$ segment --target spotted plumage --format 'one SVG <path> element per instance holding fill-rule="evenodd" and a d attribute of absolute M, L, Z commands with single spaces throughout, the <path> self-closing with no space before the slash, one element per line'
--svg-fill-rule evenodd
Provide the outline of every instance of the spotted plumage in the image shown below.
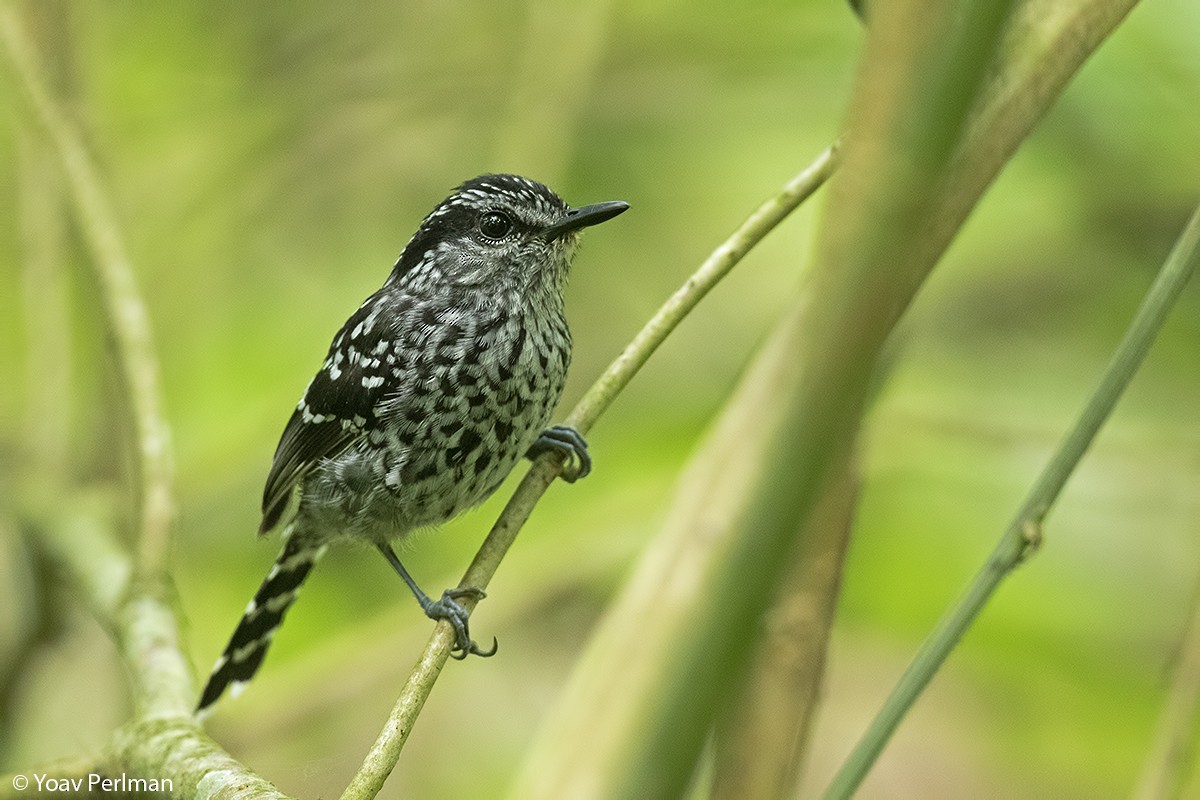
<path fill-rule="evenodd" d="M 620 214 L 628 206 L 618 201 L 572 209 L 544 185 L 513 175 L 485 175 L 462 184 L 427 216 L 404 249 L 386 282 L 343 325 L 285 428 L 264 488 L 261 534 L 283 526 L 284 549 L 244 615 L 202 694 L 198 711 L 208 709 L 229 685 L 242 685 L 254 674 L 298 589 L 330 542 L 352 538 L 374 544 L 408 585 L 429 617 L 449 620 L 456 632 L 456 655 L 485 654 L 469 639 L 466 612 L 455 599 L 478 590 L 448 591 L 436 602 L 423 593 L 395 556 L 390 543 L 415 529 L 440 523 L 485 500 L 521 458 L 554 448 L 575 457 L 574 477 L 585 475 L 590 465 L 583 439 L 570 428 L 546 427 L 562 392 L 571 353 L 571 337 L 563 312 L 563 292 L 580 230 Z"/>

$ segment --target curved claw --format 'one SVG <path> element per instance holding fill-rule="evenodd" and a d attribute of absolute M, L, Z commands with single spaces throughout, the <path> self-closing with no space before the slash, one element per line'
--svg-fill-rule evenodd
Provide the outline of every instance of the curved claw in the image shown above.
<path fill-rule="evenodd" d="M 469 655 L 475 655 L 486 658 L 495 655 L 498 650 L 498 640 L 494 635 L 492 648 L 487 651 L 481 650 L 476 642 L 470 641 L 467 650 L 457 646 L 450 653 L 451 657 L 457 660 L 464 660 Z"/>
<path fill-rule="evenodd" d="M 548 428 L 541 433 L 526 455 L 532 459 L 545 452 L 554 451 L 563 453 L 568 460 L 563 466 L 560 477 L 568 483 L 572 483 L 590 474 L 592 466 L 591 458 L 588 452 L 586 440 L 578 431 L 568 426 L 556 425 Z"/>
<path fill-rule="evenodd" d="M 462 588 L 445 590 L 440 600 L 429 603 L 424 612 L 430 619 L 447 621 L 453 629 L 455 637 L 455 645 L 450 654 L 457 660 L 464 660 L 469 654 L 488 658 L 498 651 L 498 641 L 494 638 L 493 647 L 488 651 L 483 651 L 469 636 L 469 612 L 456 599 L 467 596 L 477 601 L 486 597 L 486 593 L 475 587 Z"/>

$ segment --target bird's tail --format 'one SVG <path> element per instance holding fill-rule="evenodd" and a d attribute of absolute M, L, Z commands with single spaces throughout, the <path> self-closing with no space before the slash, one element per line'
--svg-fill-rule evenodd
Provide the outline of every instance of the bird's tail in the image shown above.
<path fill-rule="evenodd" d="M 235 695 L 251 679 L 260 666 L 270 644 L 288 609 L 295 600 L 299 590 L 317 560 L 324 554 L 326 547 L 302 542 L 301 537 L 289 536 L 278 558 L 247 608 L 223 653 L 216 663 L 201 696 L 197 708 L 197 715 L 203 717 L 230 684 Z"/>

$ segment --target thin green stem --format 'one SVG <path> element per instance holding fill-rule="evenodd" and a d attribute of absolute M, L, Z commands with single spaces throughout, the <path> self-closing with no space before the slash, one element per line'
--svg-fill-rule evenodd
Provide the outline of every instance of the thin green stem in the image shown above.
<path fill-rule="evenodd" d="M 936 626 L 822 797 L 829 798 L 849 798 L 861 783 L 905 715 L 1001 583 L 1042 541 L 1042 523 L 1068 480 L 1117 403 L 1155 339 L 1171 307 L 1200 263 L 1200 208 L 1197 208 L 1148 292 L 1087 405 L 1035 483 L 993 551 L 962 596 Z"/>
<path fill-rule="evenodd" d="M 821 153 L 814 162 L 758 208 L 701 265 L 663 305 L 579 401 L 565 422 L 583 433 L 587 431 L 688 313 L 748 252 L 829 178 L 838 163 L 838 146 L 836 142 Z M 439 624 L 409 677 L 388 720 L 361 767 L 342 796 L 342 800 L 364 800 L 375 796 L 395 766 L 408 736 L 449 655 L 454 640 L 449 624 Z M 486 588 L 525 521 L 562 467 L 561 457 L 549 453 L 535 462 L 498 518 L 459 585 Z M 474 602 L 466 599 L 459 601 L 473 609 Z"/>
<path fill-rule="evenodd" d="M 1176 658 L 1176 663 L 1157 726 L 1143 765 L 1143 770 L 1132 796 L 1136 800 L 1168 800 L 1183 797 L 1188 778 L 1193 766 L 1200 715 L 1200 592 L 1194 600 L 1190 619 Z"/>
<path fill-rule="evenodd" d="M 690 278 L 668 299 L 582 398 L 568 416 L 566 423 L 586 433 L 658 347 L 697 304 L 749 251 L 828 179 L 839 162 L 840 142 L 834 142 L 819 155 L 816 160 L 752 213 L 732 235 L 714 250 Z"/>

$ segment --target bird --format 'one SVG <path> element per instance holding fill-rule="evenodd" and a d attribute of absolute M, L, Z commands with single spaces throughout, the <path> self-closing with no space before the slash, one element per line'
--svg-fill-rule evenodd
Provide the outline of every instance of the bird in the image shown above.
<path fill-rule="evenodd" d="M 497 644 L 484 651 L 470 637 L 467 611 L 458 600 L 485 596 L 479 588 L 446 589 L 436 601 L 420 589 L 391 546 L 413 531 L 438 525 L 486 500 L 522 458 L 560 452 L 563 478 L 571 483 L 591 472 L 586 440 L 572 427 L 548 424 L 562 393 L 573 343 L 564 313 L 564 291 L 581 232 L 628 210 L 628 202 L 612 201 L 572 208 L 543 183 L 512 174 L 485 174 L 462 183 L 423 219 L 380 289 L 369 296 L 335 334 L 324 361 L 306 389 L 282 432 L 264 487 L 260 536 L 280 529 L 284 547 L 247 607 L 200 695 L 196 714 L 206 716 L 228 687 L 236 695 L 255 674 L 301 586 L 329 546 L 342 541 L 366 543 L 378 550 L 408 587 L 429 619 L 448 621 L 454 630 L 453 657 L 493 655 Z"/>

